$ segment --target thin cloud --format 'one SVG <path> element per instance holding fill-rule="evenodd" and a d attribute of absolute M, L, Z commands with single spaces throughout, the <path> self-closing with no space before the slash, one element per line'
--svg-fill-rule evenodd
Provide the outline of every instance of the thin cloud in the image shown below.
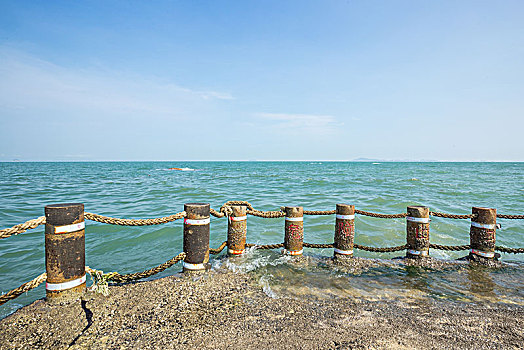
<path fill-rule="evenodd" d="M 273 126 L 281 129 L 296 130 L 303 132 L 330 133 L 336 132 L 343 123 L 339 122 L 334 116 L 328 115 L 299 114 L 277 113 L 258 113 L 254 115 L 261 119 L 273 122 Z"/>
<path fill-rule="evenodd" d="M 212 91 L 203 91 L 199 92 L 196 93 L 198 93 L 205 99 L 210 99 L 229 100 L 233 100 L 235 99 L 232 95 L 228 93 L 224 93 Z"/>
<path fill-rule="evenodd" d="M 65 67 L 27 55 L 19 51 L 0 46 L 0 59 L 3 63 L 0 67 L 0 108 L 13 110 L 28 109 L 53 109 L 60 108 L 69 110 L 84 109 L 112 113 L 132 113 L 152 115 L 167 115 L 171 116 L 184 115 L 201 109 L 203 104 L 209 104 L 217 100 L 233 100 L 234 96 L 225 92 L 190 89 L 171 82 L 167 82 L 154 78 L 133 75 L 124 73 L 90 69 L 78 69 Z"/>

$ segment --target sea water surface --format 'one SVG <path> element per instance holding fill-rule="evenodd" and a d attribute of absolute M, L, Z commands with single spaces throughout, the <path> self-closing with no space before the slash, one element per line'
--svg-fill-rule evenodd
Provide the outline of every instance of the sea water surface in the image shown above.
<path fill-rule="evenodd" d="M 170 215 L 182 211 L 185 202 L 208 202 L 217 210 L 227 200 L 246 200 L 259 210 L 277 210 L 284 205 L 300 205 L 309 210 L 332 210 L 337 203 L 354 204 L 358 209 L 383 213 L 404 213 L 408 205 L 424 205 L 435 211 L 469 215 L 472 206 L 493 207 L 503 214 L 524 214 L 524 163 L 358 162 L 173 162 L 22 162 L 0 163 L 0 228 L 6 228 L 43 215 L 44 205 L 69 202 L 85 203 L 85 211 L 120 218 L 152 218 Z M 475 302 L 524 304 L 524 255 L 502 254 L 501 260 L 508 264 L 503 268 L 471 268 L 465 265 L 438 270 L 387 265 L 388 259 L 405 253 L 371 253 L 355 250 L 355 256 L 379 259 L 387 263 L 359 271 L 349 271 L 329 265 L 332 249 L 305 249 L 305 261 L 297 263 L 275 251 L 250 251 L 240 260 L 231 261 L 222 255 L 212 259 L 213 267 L 253 273 L 270 297 L 311 295 L 327 297 L 352 295 L 371 299 L 389 297 L 445 298 Z M 86 221 L 86 264 L 96 269 L 126 273 L 137 272 L 160 264 L 182 251 L 182 220 L 162 225 L 142 227 L 115 226 Z M 0 292 L 4 293 L 44 272 L 44 228 L 40 227 L 0 241 Z M 355 243 L 380 247 L 405 244 L 405 219 L 385 219 L 357 216 Z M 432 243 L 451 245 L 469 244 L 469 221 L 432 217 L 430 234 Z M 248 221 L 248 242 L 263 244 L 283 242 L 284 218 L 266 219 L 249 216 Z M 333 242 L 334 216 L 306 216 L 304 220 L 304 240 L 313 243 L 329 243 Z M 497 233 L 497 244 L 509 247 L 524 247 L 524 220 L 500 220 L 502 227 Z M 0 319 L 20 307 L 45 296 L 45 288 L 41 286 L 0 307 Z M 226 239 L 227 220 L 211 217 L 211 247 L 217 247 Z M 442 259 L 458 259 L 467 253 L 431 250 L 431 256 Z M 182 267 L 175 265 L 154 278 L 177 274 Z M 168 168 L 186 168 L 182 172 Z"/>

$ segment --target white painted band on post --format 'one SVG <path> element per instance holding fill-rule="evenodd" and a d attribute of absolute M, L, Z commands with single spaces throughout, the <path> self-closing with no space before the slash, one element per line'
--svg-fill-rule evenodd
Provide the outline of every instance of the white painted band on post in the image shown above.
<path fill-rule="evenodd" d="M 187 270 L 203 270 L 205 269 L 205 265 L 201 263 L 202 264 L 194 264 L 186 262 L 183 262 L 183 268 Z"/>
<path fill-rule="evenodd" d="M 85 229 L 85 223 L 84 221 L 79 223 L 61 226 L 55 226 L 55 234 L 69 233 L 79 231 Z"/>
<path fill-rule="evenodd" d="M 406 217 L 407 221 L 418 223 L 429 223 L 430 221 L 430 219 L 428 218 L 424 218 L 412 217 L 408 216 Z"/>
<path fill-rule="evenodd" d="M 186 219 L 188 218 L 184 219 L 184 224 L 191 225 L 205 225 L 210 223 L 210 218 L 202 219 Z"/>
<path fill-rule="evenodd" d="M 355 215 L 348 215 L 336 214 L 336 218 L 339 219 L 351 220 L 355 219 Z"/>
<path fill-rule="evenodd" d="M 481 256 L 487 258 L 492 258 L 496 255 L 495 254 L 494 252 L 486 252 L 474 249 L 471 249 L 470 252 L 476 255 Z"/>
<path fill-rule="evenodd" d="M 426 256 L 430 253 L 427 250 L 421 251 L 409 249 L 408 248 L 407 252 L 412 255 L 425 256 Z"/>
<path fill-rule="evenodd" d="M 345 255 L 353 255 L 353 250 L 343 250 L 336 248 L 334 248 L 334 252 L 338 254 Z"/>
<path fill-rule="evenodd" d="M 300 251 L 295 251 L 284 249 L 282 250 L 283 254 L 288 255 L 302 255 L 303 253 L 303 249 L 299 250 Z"/>
<path fill-rule="evenodd" d="M 288 221 L 299 222 L 303 221 L 303 217 L 286 217 L 285 220 Z"/>
<path fill-rule="evenodd" d="M 53 291 L 60 291 L 70 289 L 78 286 L 86 282 L 86 274 L 83 275 L 83 276 L 74 280 L 61 283 L 50 283 L 46 282 L 46 290 Z"/>
<path fill-rule="evenodd" d="M 472 221 L 471 224 L 471 226 L 478 228 L 491 229 L 496 229 L 497 227 L 497 225 L 495 224 L 485 224 L 479 223 Z"/>
<path fill-rule="evenodd" d="M 228 218 L 232 221 L 239 222 L 239 221 L 243 221 L 247 220 L 247 216 L 240 216 L 236 217 L 232 216 Z"/>

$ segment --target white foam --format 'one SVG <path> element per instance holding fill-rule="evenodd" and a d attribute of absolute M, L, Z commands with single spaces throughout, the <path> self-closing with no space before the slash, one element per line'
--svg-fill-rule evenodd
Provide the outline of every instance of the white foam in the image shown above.
<path fill-rule="evenodd" d="M 269 281 L 270 277 L 274 277 L 271 275 L 265 275 L 260 278 L 259 283 L 262 287 L 265 294 L 274 299 L 277 299 L 278 297 L 274 291 L 271 288 L 269 284 Z"/>

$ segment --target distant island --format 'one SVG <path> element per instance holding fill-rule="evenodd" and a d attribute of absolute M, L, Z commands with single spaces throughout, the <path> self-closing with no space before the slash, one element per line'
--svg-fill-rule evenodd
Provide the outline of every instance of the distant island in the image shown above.
<path fill-rule="evenodd" d="M 350 161 L 359 162 L 439 162 L 439 160 L 422 159 L 418 160 L 406 159 L 382 159 L 372 158 L 360 157 L 352 160 Z"/>

